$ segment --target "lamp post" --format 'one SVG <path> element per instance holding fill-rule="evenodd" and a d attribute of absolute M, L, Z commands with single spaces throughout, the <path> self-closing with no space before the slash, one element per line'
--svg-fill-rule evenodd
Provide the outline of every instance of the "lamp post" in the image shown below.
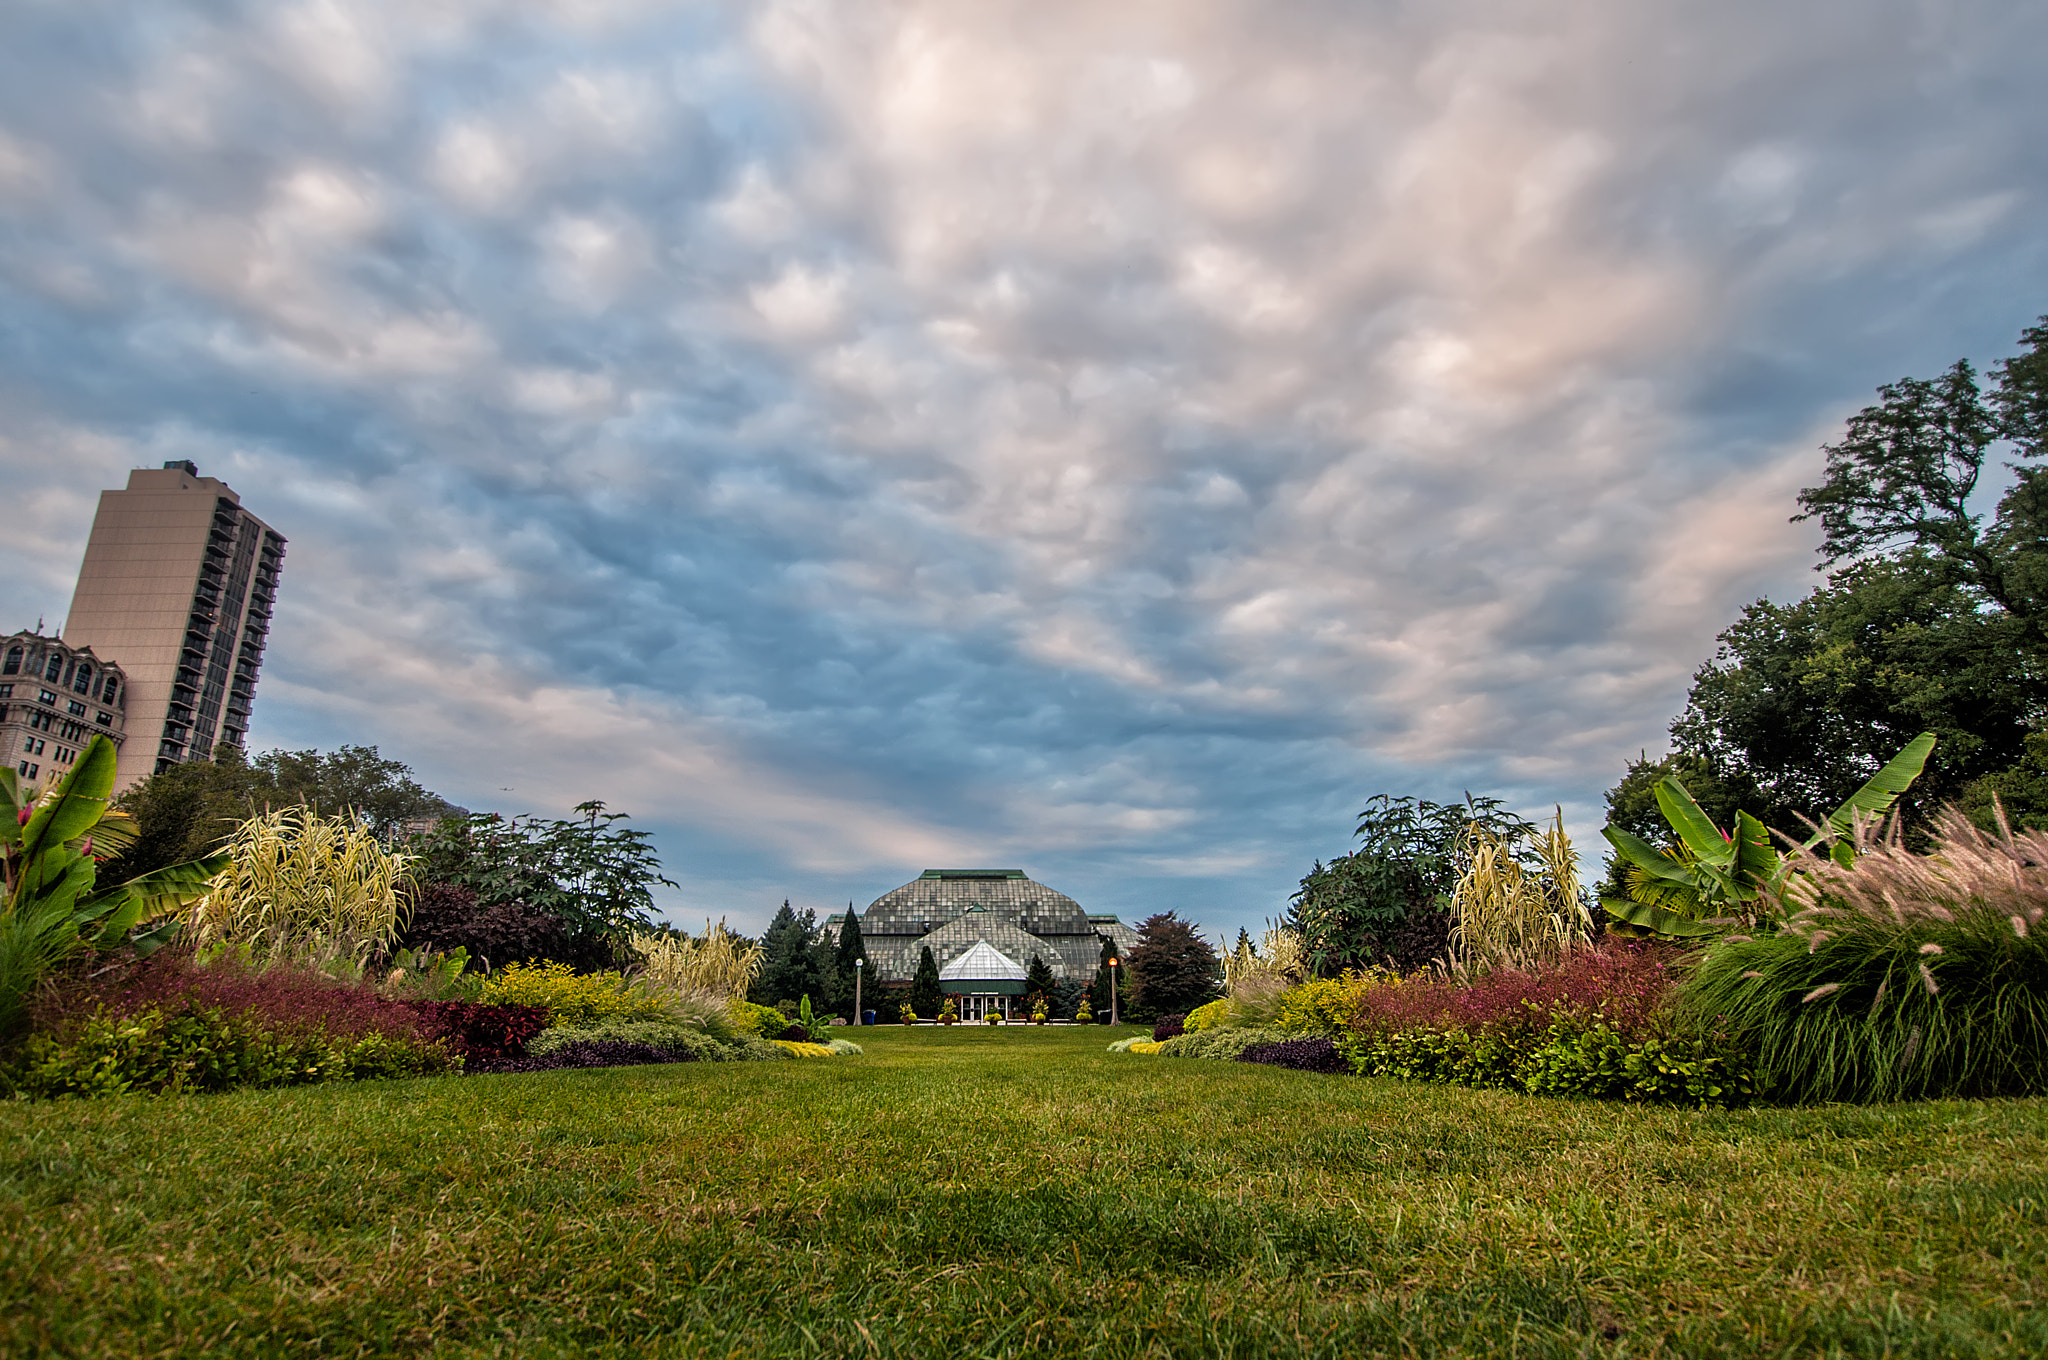
<path fill-rule="evenodd" d="M 1112 1014 L 1112 1027 L 1119 1025 L 1118 1013 L 1117 978 L 1118 958 L 1113 955 L 1108 960 L 1108 966 L 1110 970 Z"/>
<path fill-rule="evenodd" d="M 855 961 L 856 973 L 856 993 L 853 1023 L 857 1026 L 863 1023 L 863 1012 L 861 1008 L 861 985 L 865 962 L 864 958 L 856 957 Z"/>

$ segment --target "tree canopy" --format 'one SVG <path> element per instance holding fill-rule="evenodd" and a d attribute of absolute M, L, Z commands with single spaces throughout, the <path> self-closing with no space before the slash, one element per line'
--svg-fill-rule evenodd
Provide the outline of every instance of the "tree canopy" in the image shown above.
<path fill-rule="evenodd" d="M 1199 935 L 1193 924 L 1168 911 L 1147 917 L 1138 927 L 1138 944 L 1129 951 L 1126 962 L 1130 977 L 1130 1003 L 1133 1010 L 1142 1015 L 1162 1015 L 1187 1012 L 1221 994 L 1222 968 L 1214 949 Z"/>
<path fill-rule="evenodd" d="M 1825 584 L 1791 605 L 1758 600 L 1720 637 L 1717 655 L 1698 670 L 1685 708 L 1670 729 L 1677 754 L 1693 764 L 1686 784 L 1733 791 L 1765 825 L 1792 833 L 1845 798 L 1918 732 L 1931 731 L 1940 739 L 1925 774 L 1900 806 L 1910 825 L 1947 800 L 1986 810 L 1993 788 L 2028 789 L 2028 741 L 2048 717 L 2048 469 L 2038 464 L 2048 446 L 2048 317 L 2022 334 L 2023 352 L 1994 365 L 1989 393 L 1966 360 L 1934 379 L 1903 379 L 1879 388 L 1879 401 L 1850 418 L 1843 439 L 1827 446 L 1824 480 L 1799 492 L 1800 519 L 1820 522 Z M 1999 451 L 2011 452 L 2012 483 L 1988 519 L 1972 500 Z M 1643 781 L 1636 768 L 1609 796 L 1611 809 L 1627 814 Z"/>

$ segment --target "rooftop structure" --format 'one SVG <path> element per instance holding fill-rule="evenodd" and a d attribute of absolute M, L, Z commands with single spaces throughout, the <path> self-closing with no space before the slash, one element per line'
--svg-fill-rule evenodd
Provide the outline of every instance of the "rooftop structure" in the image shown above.
<path fill-rule="evenodd" d="M 209 757 L 217 743 L 244 746 L 256 680 L 269 626 L 286 540 L 242 507 L 234 490 L 185 461 L 172 461 L 160 469 L 133 469 L 124 490 L 102 492 L 64 631 L 67 642 L 119 662 L 128 679 L 127 742 L 121 747 L 116 787 L 121 790 L 172 764 Z"/>

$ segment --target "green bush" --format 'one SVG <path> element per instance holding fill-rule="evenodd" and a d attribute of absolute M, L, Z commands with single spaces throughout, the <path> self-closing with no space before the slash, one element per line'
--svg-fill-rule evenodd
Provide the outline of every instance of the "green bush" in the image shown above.
<path fill-rule="evenodd" d="M 1187 1015 L 1184 1022 L 1184 1031 L 1190 1034 L 1229 1026 L 1233 1012 L 1232 1002 L 1226 997 L 1198 1007 Z"/>
<path fill-rule="evenodd" d="M 1541 1031 L 1524 1028 L 1425 1026 L 1345 1037 L 1339 1044 L 1353 1071 L 1363 1075 L 1530 1092 L 1719 1108 L 1747 1104 L 1756 1092 L 1748 1058 L 1727 1042 L 1670 1032 L 1632 1038 L 1620 1034 L 1596 1017 L 1588 1024 L 1560 1015 Z"/>
<path fill-rule="evenodd" d="M 530 1057 L 542 1057 L 573 1043 L 585 1041 L 621 1041 L 646 1045 L 675 1053 L 678 1061 L 739 1061 L 739 1049 L 733 1044 L 722 1042 L 692 1026 L 669 1019 L 655 1020 L 611 1019 L 588 1025 L 551 1027 L 529 1041 L 525 1049 Z"/>
<path fill-rule="evenodd" d="M 1271 1029 L 1213 1029 L 1186 1033 L 1163 1042 L 1159 1052 L 1160 1057 L 1234 1060 L 1246 1049 L 1260 1044 L 1281 1042 L 1297 1037 L 1290 1032 Z"/>
<path fill-rule="evenodd" d="M 1725 937 L 1710 947 L 1676 998 L 1697 1023 L 1717 1023 L 1755 1053 L 1760 1092 L 1773 1100 L 1870 1102 L 1930 1097 L 2039 1094 L 2048 1087 L 2048 881 L 2048 831 L 1990 836 L 1951 807 L 1938 817 L 1939 843 L 1933 855 L 1913 855 L 1894 835 L 1878 840 L 1865 828 L 1850 864 L 1810 859 L 1781 894 L 1788 914 L 1782 931 Z"/>
<path fill-rule="evenodd" d="M 767 1041 L 779 1035 L 791 1023 L 783 1011 L 774 1006 L 757 1004 L 737 999 L 728 1003 L 727 1011 L 730 1022 L 737 1032 Z"/>
<path fill-rule="evenodd" d="M 266 1087 L 433 1074 L 460 1066 L 442 1047 L 373 1031 L 351 1036 L 334 1036 L 317 1029 L 282 1030 L 265 1027 L 255 1015 L 210 1007 L 152 1008 L 125 1016 L 98 1011 L 62 1038 L 46 1034 L 32 1036 L 17 1052 L 0 1081 L 14 1093 L 39 1098 L 116 1095 L 128 1092 L 222 1091 L 242 1087 Z"/>

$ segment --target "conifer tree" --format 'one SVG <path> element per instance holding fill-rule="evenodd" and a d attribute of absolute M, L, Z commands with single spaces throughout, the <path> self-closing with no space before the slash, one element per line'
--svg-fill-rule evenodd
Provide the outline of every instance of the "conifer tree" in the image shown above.
<path fill-rule="evenodd" d="M 1025 982 L 1028 1004 L 1042 999 L 1049 1009 L 1053 1006 L 1056 980 L 1050 966 L 1035 952 L 1030 959 Z"/>
<path fill-rule="evenodd" d="M 938 967 L 929 946 L 921 947 L 919 963 L 911 986 L 910 1003 L 918 1017 L 927 1019 L 936 1018 L 944 1001 Z"/>
<path fill-rule="evenodd" d="M 872 973 L 872 962 L 866 954 L 858 917 L 850 901 L 846 914 L 838 932 L 833 958 L 835 989 L 832 1003 L 835 1010 L 857 1021 L 859 1017 L 850 1015 L 855 999 L 856 960 L 868 964 L 864 971 Z M 869 976 L 865 981 L 872 985 L 876 980 Z M 863 996 L 863 1005 L 871 998 Z"/>

